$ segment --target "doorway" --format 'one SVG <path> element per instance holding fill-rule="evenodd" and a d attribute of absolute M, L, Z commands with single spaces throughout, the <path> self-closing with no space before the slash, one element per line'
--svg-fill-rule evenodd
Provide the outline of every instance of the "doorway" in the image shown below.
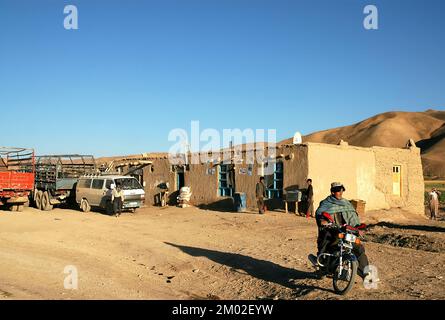
<path fill-rule="evenodd" d="M 400 196 L 401 196 L 401 166 L 399 165 L 394 165 L 393 168 L 393 174 L 392 178 L 393 184 L 393 195 Z"/>
<path fill-rule="evenodd" d="M 176 190 L 180 191 L 181 188 L 185 186 L 185 179 L 184 172 L 184 168 L 178 168 L 176 174 Z"/>

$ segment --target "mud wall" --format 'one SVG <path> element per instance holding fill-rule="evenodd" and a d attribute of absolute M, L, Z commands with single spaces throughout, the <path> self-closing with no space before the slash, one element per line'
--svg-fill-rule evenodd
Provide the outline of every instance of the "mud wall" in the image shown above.
<path fill-rule="evenodd" d="M 314 205 L 317 206 L 320 201 L 330 194 L 330 183 L 334 181 L 342 182 L 345 186 L 346 190 L 344 197 L 348 199 L 360 199 L 366 201 L 366 210 L 388 209 L 392 207 L 399 207 L 414 212 L 418 212 L 419 208 L 423 206 L 423 179 L 420 158 L 420 152 L 414 150 L 377 147 L 365 148 L 351 146 L 308 143 L 309 177 L 313 179 L 314 197 Z M 402 165 L 402 189 L 401 196 L 394 196 L 392 188 L 392 171 L 393 165 Z"/>
<path fill-rule="evenodd" d="M 406 210 L 420 215 L 424 215 L 424 184 L 422 167 L 420 153 L 420 149 L 415 147 L 408 149 L 398 149 L 378 147 L 372 147 L 376 160 L 376 187 L 384 193 L 386 201 L 390 207 L 395 207 L 402 208 Z M 401 196 L 393 195 L 392 172 L 393 165 L 401 165 Z"/>
<path fill-rule="evenodd" d="M 247 163 L 239 164 L 235 164 L 235 176 L 236 192 L 242 192 L 246 193 L 246 204 L 248 208 L 257 208 L 256 195 L 256 185 L 259 181 L 261 174 L 261 169 L 256 160 L 252 166 L 251 175 L 249 175 L 249 167 Z"/>
<path fill-rule="evenodd" d="M 208 205 L 218 201 L 217 195 L 218 181 L 218 175 L 215 169 L 213 174 L 207 171 L 212 168 L 212 164 L 208 163 L 201 164 L 191 164 L 189 167 L 189 171 L 185 171 L 185 185 L 191 188 L 192 195 L 190 200 L 193 205 L 197 206 L 204 205 Z"/>
<path fill-rule="evenodd" d="M 308 143 L 297 145 L 282 145 L 276 151 L 277 161 L 283 161 L 283 190 L 306 189 L 306 179 L 310 177 L 313 181 L 314 195 L 314 206 L 317 207 L 319 202 L 330 194 L 330 182 L 339 181 L 345 185 L 346 191 L 344 197 L 348 199 L 360 199 L 366 201 L 366 210 L 387 209 L 393 207 L 402 208 L 419 214 L 423 214 L 423 196 L 424 188 L 420 152 L 419 148 L 404 149 L 386 148 L 380 147 L 364 148 L 345 145 L 334 145 L 315 143 Z M 192 195 L 191 201 L 193 205 L 214 208 L 222 208 L 233 210 L 233 199 L 229 197 L 222 197 L 218 195 L 218 180 L 220 165 L 205 162 L 201 164 L 190 164 L 188 170 L 184 171 L 185 185 L 191 187 Z M 176 175 L 167 156 L 158 158 L 151 158 L 152 164 L 144 168 L 143 173 L 146 195 L 146 205 L 155 205 L 159 190 L 159 184 L 168 182 L 170 186 L 169 204 L 175 205 L 178 194 L 176 183 Z M 235 192 L 246 192 L 247 207 L 251 209 L 256 208 L 255 188 L 260 176 L 268 173 L 255 155 L 254 163 L 250 168 L 246 156 L 246 152 L 242 152 L 241 161 L 235 162 Z M 401 165 L 401 196 L 393 195 L 392 169 L 394 165 Z M 269 200 L 268 207 L 272 209 L 284 207 L 281 199 Z"/>
<path fill-rule="evenodd" d="M 220 169 L 220 165 L 216 163 L 201 163 L 203 164 L 190 165 L 190 171 L 187 172 L 185 180 L 187 185 L 191 187 L 192 193 L 191 201 L 193 205 L 216 209 L 234 210 L 234 203 L 232 197 L 227 197 L 219 196 L 218 181 Z M 234 167 L 235 175 L 235 192 L 242 192 L 246 193 L 246 204 L 248 208 L 256 207 L 255 190 L 256 184 L 259 179 L 259 166 L 255 161 L 253 165 L 249 166 L 250 162 L 247 163 L 246 152 L 241 153 L 240 161 L 235 161 Z M 223 159 L 223 154 L 218 154 L 214 157 Z M 209 169 L 214 169 L 210 173 Z"/>
<path fill-rule="evenodd" d="M 306 182 L 308 169 L 307 162 L 307 145 L 282 145 L 277 148 L 276 155 L 277 156 L 276 161 L 279 161 L 283 163 L 283 191 L 299 189 L 306 187 Z M 239 173 L 242 171 L 246 172 L 248 165 L 236 165 L 236 192 L 245 192 L 247 196 L 247 206 L 251 209 L 257 209 L 256 194 L 255 195 L 256 185 L 259 181 L 260 176 L 268 174 L 267 170 L 262 164 L 255 160 L 253 167 L 253 172 L 251 176 Z M 271 199 L 266 201 L 266 205 L 271 209 L 284 208 L 284 204 L 282 199 Z"/>
<path fill-rule="evenodd" d="M 342 182 L 347 191 L 342 195 L 347 199 L 360 199 L 366 201 L 366 210 L 372 210 L 385 208 L 389 208 L 384 195 L 381 191 L 375 188 L 376 184 L 376 166 L 374 152 L 369 148 L 362 148 L 350 146 L 340 146 L 334 145 L 309 143 L 309 176 L 313 179 L 314 201 L 314 206 L 318 207 L 319 202 L 330 195 L 330 184 L 335 181 Z"/>
<path fill-rule="evenodd" d="M 191 203 L 196 206 L 219 209 L 233 210 L 233 199 L 230 197 L 222 197 L 218 195 L 218 181 L 220 166 L 212 163 L 202 163 L 200 164 L 190 164 L 188 170 L 184 170 L 184 180 L 185 186 L 189 186 L 192 192 Z M 292 190 L 306 187 L 306 182 L 308 170 L 308 164 L 307 157 L 308 149 L 306 145 L 287 145 L 279 147 L 276 153 L 279 157 L 277 161 L 283 161 L 283 190 Z M 146 205 L 155 205 L 157 196 L 159 192 L 158 184 L 168 182 L 170 186 L 170 204 L 175 204 L 175 200 L 178 194 L 176 183 L 176 172 L 174 172 L 168 158 L 154 158 L 150 160 L 154 163 L 144 168 L 144 174 L 143 178 L 145 183 L 146 201 Z M 246 156 L 246 152 L 241 152 L 241 156 L 242 161 L 235 163 L 235 183 L 236 187 L 235 192 L 242 192 L 246 193 L 246 197 L 247 207 L 251 209 L 257 209 L 255 193 L 256 186 L 260 176 L 266 173 L 265 169 L 255 156 L 254 162 L 251 166 Z M 274 199 L 267 202 L 268 207 L 272 209 L 285 207 L 281 199 Z M 267 151 L 265 151 L 263 156 L 267 156 Z M 193 160 L 189 156 L 189 163 Z M 218 156 L 222 159 L 222 153 Z"/>
<path fill-rule="evenodd" d="M 145 205 L 149 206 L 151 205 L 155 205 L 157 196 L 160 190 L 158 187 L 160 183 L 169 183 L 170 189 L 170 197 L 169 202 L 173 201 L 172 200 L 171 191 L 175 186 L 175 175 L 171 170 L 171 166 L 169 160 L 165 158 L 158 159 L 149 159 L 152 161 L 152 165 L 145 167 L 143 171 L 143 178 L 145 185 L 144 189 L 145 189 L 146 196 Z"/>
<path fill-rule="evenodd" d="M 284 167 L 283 170 L 283 190 L 290 190 L 303 189 L 307 187 L 306 182 L 308 175 L 308 148 L 306 144 L 301 144 L 299 145 L 286 145 L 279 148 L 278 151 L 279 153 L 285 155 L 282 159 Z"/>

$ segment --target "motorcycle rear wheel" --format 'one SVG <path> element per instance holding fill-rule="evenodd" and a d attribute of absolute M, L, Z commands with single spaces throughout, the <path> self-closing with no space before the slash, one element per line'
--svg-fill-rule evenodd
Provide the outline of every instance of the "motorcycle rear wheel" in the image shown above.
<path fill-rule="evenodd" d="M 333 284 L 335 292 L 340 295 L 346 295 L 352 288 L 355 282 L 355 278 L 357 273 L 358 263 L 355 259 L 354 261 L 347 259 L 343 260 L 343 269 L 342 274 L 339 274 L 339 266 L 337 266 L 333 276 Z"/>

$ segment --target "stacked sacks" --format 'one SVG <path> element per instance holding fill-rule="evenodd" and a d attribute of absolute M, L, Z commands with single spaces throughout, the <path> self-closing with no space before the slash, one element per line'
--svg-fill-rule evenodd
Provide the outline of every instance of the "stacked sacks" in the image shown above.
<path fill-rule="evenodd" d="M 183 208 L 186 207 L 190 207 L 190 199 L 192 194 L 190 188 L 191 187 L 182 187 L 180 190 L 179 196 L 177 197 L 178 203 L 179 206 Z"/>

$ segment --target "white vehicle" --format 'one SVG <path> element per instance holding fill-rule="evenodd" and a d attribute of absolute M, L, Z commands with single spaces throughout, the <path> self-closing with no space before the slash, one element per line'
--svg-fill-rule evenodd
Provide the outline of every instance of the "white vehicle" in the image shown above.
<path fill-rule="evenodd" d="M 106 209 L 108 212 L 111 207 L 111 185 L 120 185 L 123 191 L 124 196 L 123 209 L 131 209 L 133 212 L 144 204 L 145 198 L 145 193 L 144 189 L 141 185 L 135 178 L 130 176 L 113 175 L 93 176 L 87 175 L 79 178 L 76 187 L 76 201 L 82 211 L 87 213 L 93 207 Z"/>

